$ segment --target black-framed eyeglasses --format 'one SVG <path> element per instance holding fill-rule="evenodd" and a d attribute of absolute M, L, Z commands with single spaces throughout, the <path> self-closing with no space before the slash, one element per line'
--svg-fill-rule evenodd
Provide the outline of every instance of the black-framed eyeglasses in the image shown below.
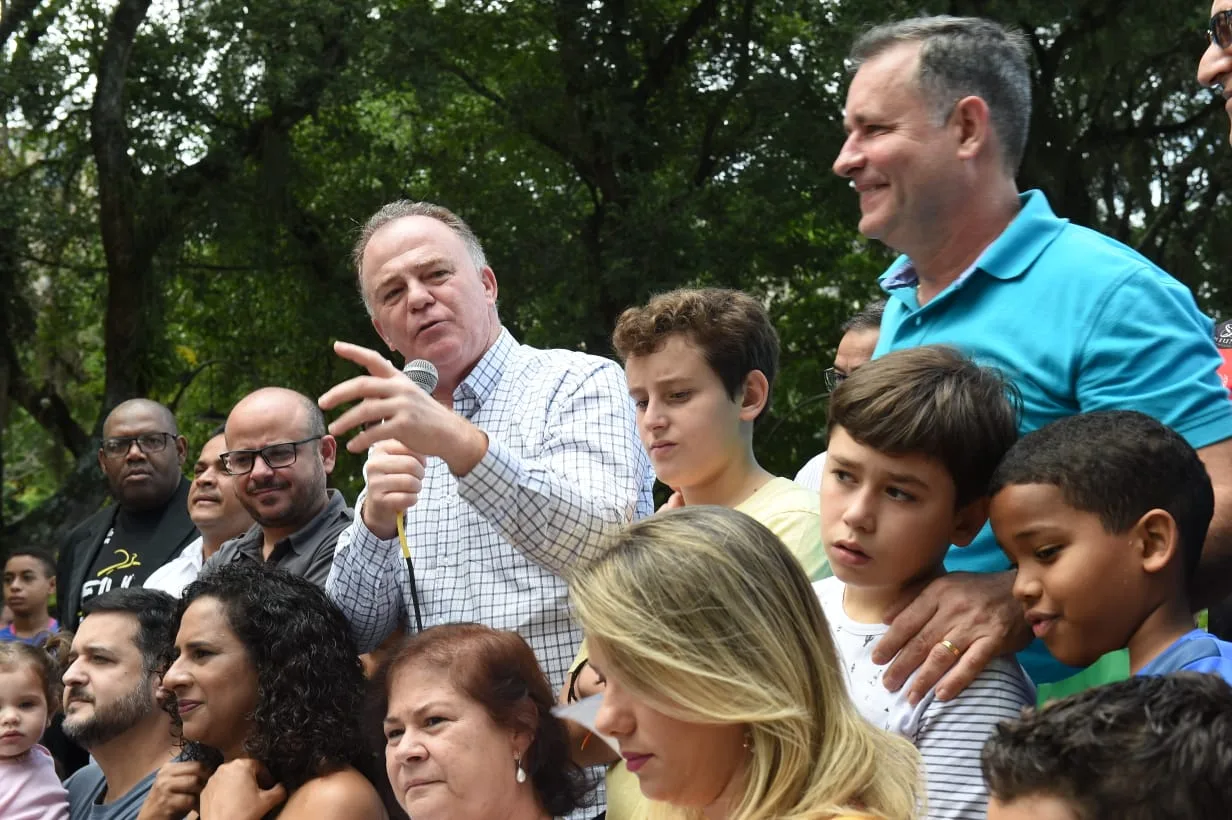
<path fill-rule="evenodd" d="M 823 374 L 824 382 L 828 391 L 833 391 L 847 378 L 848 374 L 832 367 L 826 369 Z"/>
<path fill-rule="evenodd" d="M 1207 30 L 1208 39 L 1221 48 L 1225 49 L 1232 46 L 1232 8 L 1217 13 L 1210 18 Z"/>
<path fill-rule="evenodd" d="M 174 434 L 163 432 L 142 434 L 137 436 L 115 437 L 104 439 L 102 443 L 102 450 L 107 457 L 117 458 L 126 455 L 130 450 L 134 442 L 144 454 L 148 454 L 160 452 L 166 448 L 168 441 L 175 438 Z"/>
<path fill-rule="evenodd" d="M 225 452 L 219 455 L 224 468 L 229 475 L 238 476 L 250 473 L 254 468 L 258 455 L 272 469 L 286 468 L 296 462 L 298 445 L 322 439 L 323 435 L 316 435 L 301 440 L 270 445 L 259 449 L 244 449 Z"/>

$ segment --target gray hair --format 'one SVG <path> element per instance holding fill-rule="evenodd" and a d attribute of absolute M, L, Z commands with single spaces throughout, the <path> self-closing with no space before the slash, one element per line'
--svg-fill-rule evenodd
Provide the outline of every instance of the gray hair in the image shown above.
<path fill-rule="evenodd" d="M 843 333 L 855 331 L 879 330 L 886 303 L 885 299 L 878 299 L 869 303 L 843 323 L 840 328 Z"/>
<path fill-rule="evenodd" d="M 355 267 L 360 294 L 368 313 L 373 314 L 363 286 L 362 261 L 366 246 L 377 231 L 393 221 L 406 217 L 420 216 L 435 219 L 450 228 L 463 242 L 478 273 L 488 264 L 480 241 L 463 219 L 445 207 L 427 202 L 402 199 L 386 204 L 370 217 L 364 225 L 352 251 L 352 262 Z"/>
<path fill-rule="evenodd" d="M 910 43 L 920 44 L 917 82 L 940 120 L 944 120 L 957 100 L 967 96 L 978 96 L 988 105 L 992 127 L 1002 146 L 1004 167 L 1012 174 L 1016 174 L 1025 152 L 1032 104 L 1029 59 L 1030 51 L 1026 38 L 1020 32 L 983 18 L 942 16 L 916 18 L 879 25 L 862 34 L 853 45 L 849 57 L 849 70 L 854 73 L 864 63 L 896 45 Z"/>

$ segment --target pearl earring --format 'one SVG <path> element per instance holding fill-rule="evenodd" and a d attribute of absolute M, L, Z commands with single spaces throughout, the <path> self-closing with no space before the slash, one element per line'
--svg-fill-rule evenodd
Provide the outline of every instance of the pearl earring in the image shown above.
<path fill-rule="evenodd" d="M 521 759 L 519 757 L 515 759 L 516 763 L 516 770 L 515 779 L 518 784 L 526 783 L 527 775 L 521 764 Z"/>

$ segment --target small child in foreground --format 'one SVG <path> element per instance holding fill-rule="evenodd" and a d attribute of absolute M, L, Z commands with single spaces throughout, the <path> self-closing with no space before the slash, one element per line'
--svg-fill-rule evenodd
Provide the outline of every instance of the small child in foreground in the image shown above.
<path fill-rule="evenodd" d="M 62 654 L 67 653 L 68 643 L 62 636 L 51 636 L 43 646 L 36 646 L 20 642 L 0 643 L 0 818 L 7 820 L 65 820 L 69 817 L 67 793 L 61 784 L 51 754 L 37 742 L 51 721 L 50 717 L 59 706 L 62 668 Z"/>
<path fill-rule="evenodd" d="M 990 793 L 988 820 L 1212 820 L 1232 815 L 1232 687 L 1216 676 L 1188 673 L 1161 676 L 1142 676 L 1092 689 L 1027 713 L 1021 720 L 1000 726 L 983 751 L 983 769 Z"/>
<path fill-rule="evenodd" d="M 992 479 L 990 518 L 998 542 L 1018 571 L 1013 590 L 1035 632 L 1059 661 L 1085 668 L 1106 653 L 1128 648 L 1131 673 L 1156 676 L 1182 670 L 1213 673 L 1232 683 L 1232 645 L 1195 628 L 1187 591 L 1195 575 L 1214 508 L 1212 483 L 1198 454 L 1179 434 L 1149 416 L 1134 411 L 1103 411 L 1067 417 L 1022 437 L 999 465 Z"/>

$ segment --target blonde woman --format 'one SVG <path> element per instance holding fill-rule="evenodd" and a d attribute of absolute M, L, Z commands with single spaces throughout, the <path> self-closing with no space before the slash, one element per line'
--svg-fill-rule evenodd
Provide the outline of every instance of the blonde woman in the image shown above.
<path fill-rule="evenodd" d="M 850 701 L 828 627 L 807 576 L 780 540 L 752 518 L 727 508 L 704 506 L 667 511 L 629 526 L 603 557 L 578 569 L 570 579 L 571 598 L 589 643 L 591 664 L 606 686 L 596 728 L 618 740 L 621 754 L 660 817 L 717 820 L 830 820 L 864 818 L 911 820 L 921 811 L 923 790 L 920 761 L 912 745 L 864 722 Z"/>

